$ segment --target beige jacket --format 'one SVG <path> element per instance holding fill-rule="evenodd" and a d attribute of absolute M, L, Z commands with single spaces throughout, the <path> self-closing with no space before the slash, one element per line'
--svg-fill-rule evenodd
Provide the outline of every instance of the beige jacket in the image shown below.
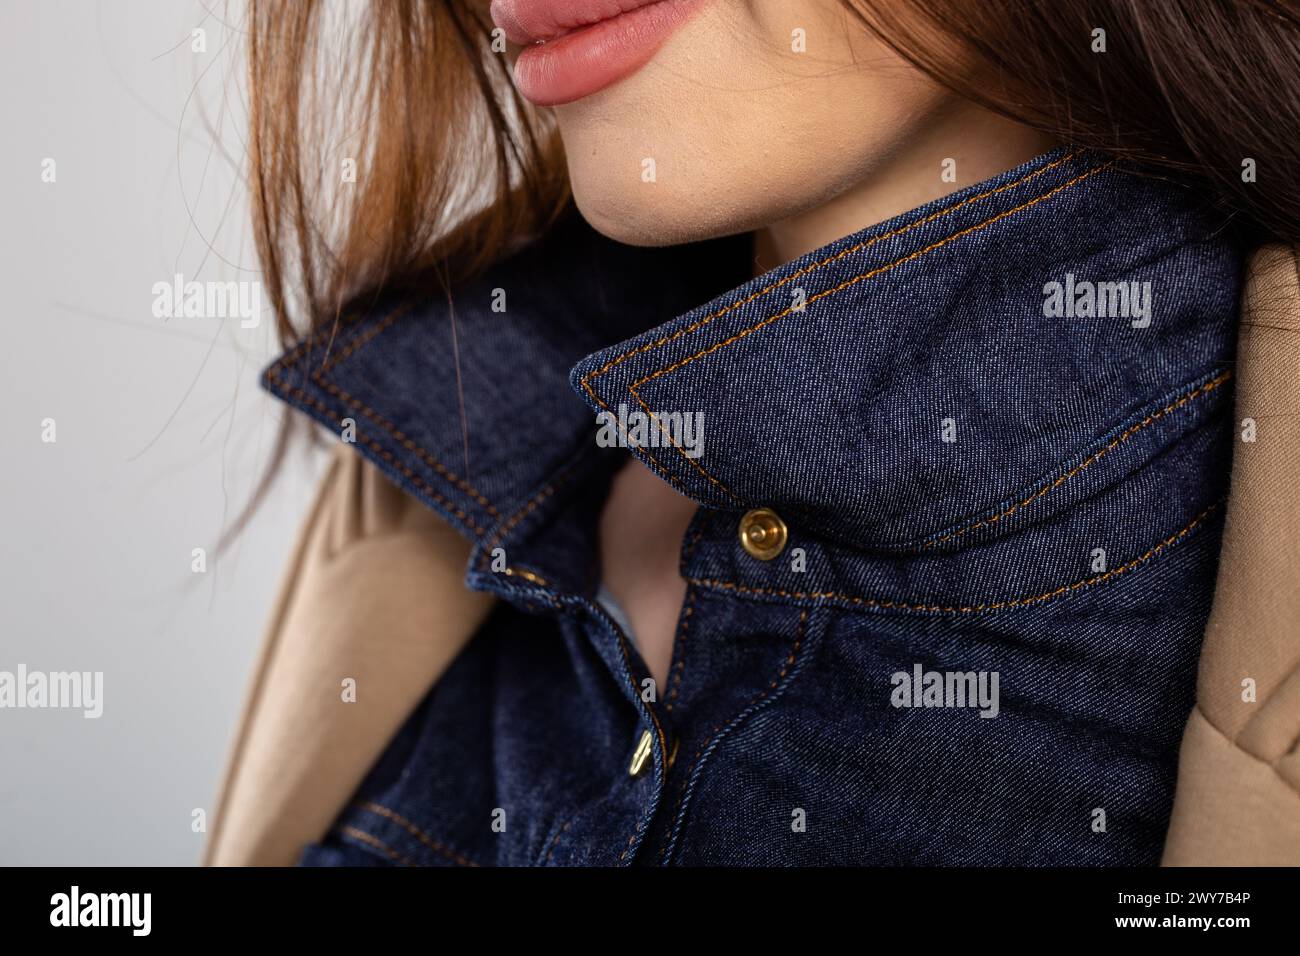
<path fill-rule="evenodd" d="M 1197 703 L 1183 737 L 1174 810 L 1164 853 L 1164 865 L 1300 865 L 1300 613 L 1300 262 L 1278 250 L 1267 250 L 1256 257 L 1246 291 L 1238 349 L 1236 411 L 1240 429 L 1254 422 L 1255 442 L 1237 442 L 1216 594 L 1200 660 Z"/>
<path fill-rule="evenodd" d="M 333 460 L 302 533 L 281 590 L 221 788 L 204 863 L 220 865 L 290 865 L 305 844 L 322 836 L 386 744 L 486 616 L 491 600 L 461 587 L 469 546 L 430 511 L 408 497 L 347 449 Z M 1255 441 L 1237 443 L 1218 583 L 1201 661 L 1197 702 L 1182 743 L 1176 800 L 1165 852 L 1165 864 L 1300 864 L 1300 501 L 1300 292 L 1295 261 L 1276 251 L 1259 256 L 1243 309 L 1237 380 L 1238 420 L 1254 419 Z M 356 704 L 340 705 L 341 679 L 356 680 Z"/>

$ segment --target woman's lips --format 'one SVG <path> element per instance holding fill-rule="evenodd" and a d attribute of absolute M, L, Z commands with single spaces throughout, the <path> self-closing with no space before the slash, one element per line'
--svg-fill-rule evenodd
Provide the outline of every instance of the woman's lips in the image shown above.
<path fill-rule="evenodd" d="M 537 105 L 550 106 L 571 102 L 618 82 L 647 63 L 667 38 L 705 0 L 492 0 L 490 15 L 511 42 L 525 46 L 515 65 L 515 83 L 522 94 Z"/>

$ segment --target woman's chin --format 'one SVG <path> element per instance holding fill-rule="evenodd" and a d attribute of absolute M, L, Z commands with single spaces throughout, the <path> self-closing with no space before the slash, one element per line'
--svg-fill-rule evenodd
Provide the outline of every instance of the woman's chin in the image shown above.
<path fill-rule="evenodd" d="M 665 246 L 700 241 L 751 231 L 790 214 L 792 204 L 785 196 L 775 201 L 776 192 L 763 197 L 748 190 L 737 190 L 720 177 L 716 181 L 706 175 L 675 177 L 674 182 L 642 182 L 633 177 L 609 176 L 608 168 L 575 170 L 571 167 L 571 185 L 576 206 L 587 222 L 597 231 L 618 242 L 638 246 Z"/>
<path fill-rule="evenodd" d="M 594 229 L 613 240 L 634 246 L 666 246 L 706 239 L 736 231 L 727 227 L 726 223 L 713 220 L 697 201 L 685 196 L 678 202 L 660 192 L 639 197 L 637 188 L 621 189 L 581 188 L 575 181 L 573 191 L 576 206 L 584 218 Z"/>

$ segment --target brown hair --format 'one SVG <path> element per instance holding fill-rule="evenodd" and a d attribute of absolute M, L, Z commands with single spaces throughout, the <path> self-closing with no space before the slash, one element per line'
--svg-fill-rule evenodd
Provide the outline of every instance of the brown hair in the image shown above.
<path fill-rule="evenodd" d="M 448 288 L 549 227 L 569 201 L 562 151 L 552 119 L 515 93 L 506 58 L 493 48 L 486 0 L 380 0 L 344 7 L 351 21 L 332 23 L 327 5 L 308 0 L 249 0 L 250 143 L 256 241 L 282 340 L 333 326 L 349 302 L 400 283 L 423 282 Z M 864 25 L 925 73 L 972 101 L 1069 142 L 1135 160 L 1153 170 L 1199 184 L 1236 217 L 1250 241 L 1300 244 L 1300 0 L 844 0 Z M 346 159 L 362 170 L 351 184 L 340 175 Z M 1242 174 L 1253 161 L 1257 182 Z"/>
<path fill-rule="evenodd" d="M 381 0 L 361 6 L 352 21 L 331 22 L 326 5 L 306 0 L 252 0 L 249 6 L 250 153 L 255 237 L 267 288 L 284 341 L 301 335 L 291 318 L 299 313 L 308 329 L 334 321 L 343 305 L 360 295 L 425 274 L 453 282 L 492 263 L 517 239 L 545 229 L 569 198 L 559 142 L 549 115 L 536 110 L 515 92 L 505 58 L 488 47 L 491 26 L 484 3 L 467 0 Z M 348 165 L 361 173 L 347 180 Z"/>
<path fill-rule="evenodd" d="M 1300 4 L 1294 0 L 909 0 L 900 3 L 851 0 L 850 7 L 875 34 L 925 73 L 974 102 L 1075 145 L 1088 146 L 1206 186 L 1223 205 L 1244 215 L 1257 241 L 1300 242 Z M 1248 182 L 1242 171 L 1252 159 L 1257 180 Z"/>
<path fill-rule="evenodd" d="M 535 109 L 515 91 L 505 58 L 490 48 L 487 3 L 474 0 L 379 0 L 341 11 L 313 0 L 250 0 L 248 6 L 249 154 L 254 233 L 266 293 L 275 312 L 279 338 L 286 346 L 304 335 L 338 328 L 345 306 L 404 283 L 422 282 L 447 289 L 502 257 L 512 245 L 544 231 L 567 205 L 569 194 L 559 137 L 549 114 Z M 223 536 L 223 546 L 239 534 L 269 489 L 299 423 L 290 415 L 280 430 L 267 468 L 245 507 Z"/>

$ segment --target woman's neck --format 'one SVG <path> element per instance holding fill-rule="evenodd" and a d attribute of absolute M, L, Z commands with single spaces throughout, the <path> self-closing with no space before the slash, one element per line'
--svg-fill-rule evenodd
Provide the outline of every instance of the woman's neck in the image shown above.
<path fill-rule="evenodd" d="M 810 210 L 754 232 L 755 275 L 759 275 L 836 240 L 1015 167 L 1059 145 L 1047 135 L 970 105 L 954 105 L 941 119 L 873 169 L 872 173 L 854 186 Z"/>

